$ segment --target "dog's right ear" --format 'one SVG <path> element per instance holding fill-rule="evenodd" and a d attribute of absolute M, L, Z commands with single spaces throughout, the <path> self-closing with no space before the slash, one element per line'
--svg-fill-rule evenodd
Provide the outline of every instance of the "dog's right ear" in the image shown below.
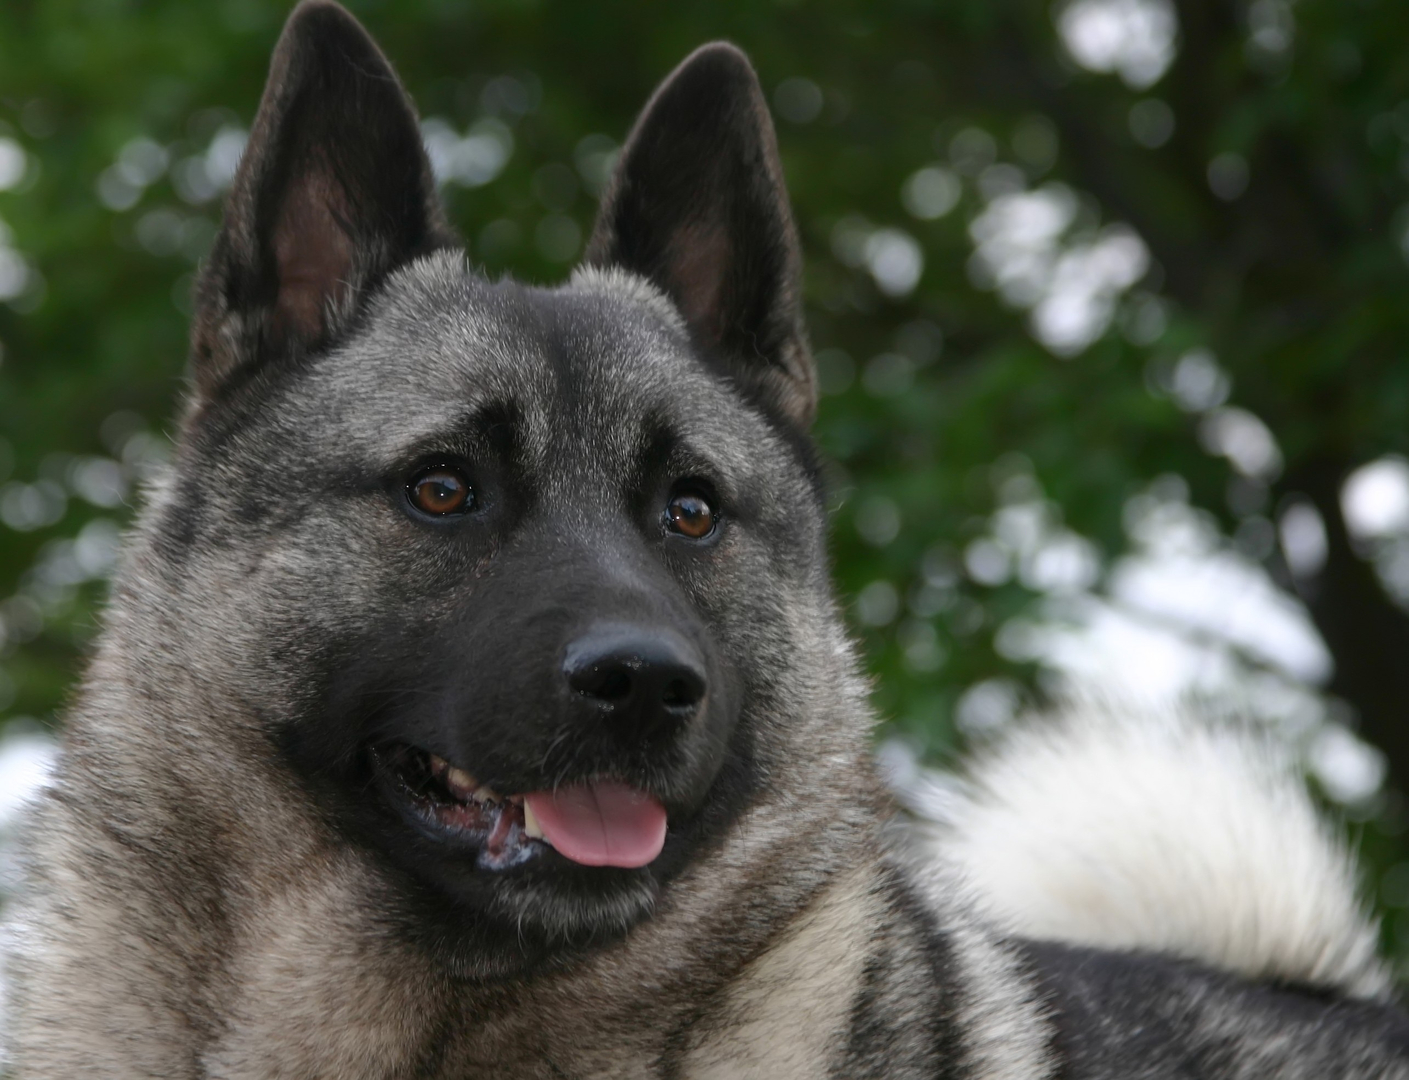
<path fill-rule="evenodd" d="M 758 79 L 745 55 L 732 45 L 717 43 L 699 48 L 664 81 L 642 113 L 623 148 L 584 258 L 588 265 L 621 267 L 645 277 L 673 299 L 705 353 L 747 394 L 793 425 L 806 428 L 815 412 L 816 377 L 803 323 L 800 290 L 800 255 L 778 155 L 775 133 Z"/>
<path fill-rule="evenodd" d="M 424 253 L 457 243 L 440 206 L 414 108 L 385 57 L 356 20 L 331 0 L 305 0 L 292 12 L 273 55 L 269 77 L 226 208 L 224 222 L 197 287 L 192 359 L 197 396 L 208 399 L 237 372 L 249 366 L 293 358 L 324 345 L 343 328 L 369 290 L 397 266 Z"/>

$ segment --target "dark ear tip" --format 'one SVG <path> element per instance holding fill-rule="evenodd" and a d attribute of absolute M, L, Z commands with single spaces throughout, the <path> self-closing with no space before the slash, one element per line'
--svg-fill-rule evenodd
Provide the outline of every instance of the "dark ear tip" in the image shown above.
<path fill-rule="evenodd" d="M 331 46 L 344 49 L 351 47 L 380 54 L 369 34 L 352 14 L 333 0 L 301 0 L 289 15 L 281 36 L 281 45 L 286 49 L 296 42 L 300 51 L 312 48 L 321 52 Z"/>
<path fill-rule="evenodd" d="M 270 100 L 290 100 L 300 87 L 315 83 L 327 87 L 374 83 L 400 86 L 391 65 L 369 33 L 353 15 L 333 0 L 301 0 L 288 17 L 273 55 L 266 95 L 274 95 Z"/>
<path fill-rule="evenodd" d="M 286 22 L 286 32 L 295 29 L 311 29 L 332 28 L 338 26 L 360 28 L 360 24 L 342 5 L 332 0 L 301 0 L 291 12 Z"/>
<path fill-rule="evenodd" d="M 728 40 L 718 40 L 699 46 L 678 66 L 685 68 L 697 63 L 704 63 L 744 70 L 753 72 L 753 66 L 746 53 L 738 46 Z"/>
<path fill-rule="evenodd" d="M 745 52 L 737 46 L 728 41 L 714 41 L 701 46 L 684 59 L 667 79 L 665 85 L 683 82 L 690 83 L 709 81 L 718 86 L 751 89 L 758 86 L 759 82 L 755 69 Z"/>

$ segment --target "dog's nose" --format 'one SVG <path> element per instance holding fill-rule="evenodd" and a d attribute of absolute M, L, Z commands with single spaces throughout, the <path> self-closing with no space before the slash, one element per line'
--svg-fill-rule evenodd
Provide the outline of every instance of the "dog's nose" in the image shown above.
<path fill-rule="evenodd" d="M 592 702 L 604 717 L 626 735 L 646 735 L 666 725 L 678 724 L 694 716 L 705 696 L 708 686 L 700 654 L 678 634 L 668 630 L 615 624 L 593 628 L 570 644 L 565 653 L 563 669 L 571 691 Z"/>

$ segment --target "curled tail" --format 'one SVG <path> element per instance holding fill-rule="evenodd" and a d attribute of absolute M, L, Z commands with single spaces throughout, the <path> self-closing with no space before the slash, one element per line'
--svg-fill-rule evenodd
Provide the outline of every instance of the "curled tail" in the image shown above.
<path fill-rule="evenodd" d="M 1183 719 L 1133 723 L 1101 710 L 1087 710 L 1060 718 L 1029 722 L 976 761 L 929 837 L 941 858 L 967 885 L 979 909 L 1017 935 L 1106 948 L 1154 951 L 1197 961 L 1242 975 L 1323 987 L 1361 998 L 1384 997 L 1393 983 L 1377 952 L 1378 929 L 1359 899 L 1355 859 L 1314 807 L 1299 776 L 1266 738 Z"/>

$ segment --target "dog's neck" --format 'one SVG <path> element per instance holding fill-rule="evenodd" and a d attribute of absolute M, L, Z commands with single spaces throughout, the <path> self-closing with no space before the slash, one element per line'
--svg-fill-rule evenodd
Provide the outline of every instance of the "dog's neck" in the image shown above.
<path fill-rule="evenodd" d="M 251 908 L 252 923 L 234 952 L 231 1006 L 225 1011 L 243 1021 L 228 1027 L 203 1055 L 211 1074 L 230 1076 L 292 1074 L 369 1077 L 406 1072 L 450 1078 L 490 1072 L 504 1080 L 520 1077 L 712 1077 L 824 1075 L 833 1059 L 879 916 L 881 869 L 858 843 L 851 865 L 816 880 L 813 895 L 794 894 L 792 918 L 763 920 L 733 888 L 691 888 L 688 910 L 667 904 L 622 941 L 557 972 L 495 985 L 451 979 L 428 967 L 422 954 L 365 926 L 345 926 L 347 912 L 363 909 L 365 898 L 348 893 L 364 878 L 334 871 L 323 880 Z M 701 882 L 730 880 L 728 874 L 706 864 L 697 869 Z M 336 937 L 317 930 L 342 920 L 345 933 Z M 733 943 L 733 955 L 721 956 L 720 940 Z"/>

